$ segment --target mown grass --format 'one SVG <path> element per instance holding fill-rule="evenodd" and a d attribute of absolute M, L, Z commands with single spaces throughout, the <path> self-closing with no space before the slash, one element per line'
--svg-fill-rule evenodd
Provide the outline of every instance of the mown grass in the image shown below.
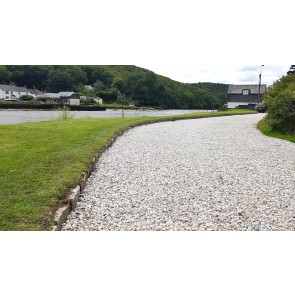
<path fill-rule="evenodd" d="M 267 116 L 265 118 L 260 121 L 257 125 L 257 128 L 264 134 L 268 136 L 277 138 L 289 141 L 295 143 L 295 121 L 293 120 L 276 120 L 272 119 Z"/>
<path fill-rule="evenodd" d="M 223 116 L 240 114 L 253 113 L 245 110 L 236 110 L 234 111 L 203 113 L 166 117 L 119 118 L 99 119 L 73 119 L 11 125 L 0 125 L 0 153 L 1 157 L 0 168 L 0 230 L 47 230 L 51 229 L 54 212 L 61 202 L 67 191 L 79 183 L 82 173 L 86 170 L 95 154 L 102 150 L 108 141 L 121 131 L 131 126 L 153 122 L 169 120 L 189 119 L 213 116 Z"/>

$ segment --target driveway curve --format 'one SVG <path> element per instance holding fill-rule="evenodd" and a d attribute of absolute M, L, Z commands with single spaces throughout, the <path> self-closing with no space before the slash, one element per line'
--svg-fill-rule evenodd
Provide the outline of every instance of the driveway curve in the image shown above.
<path fill-rule="evenodd" d="M 71 213 L 61 230 L 122 230 L 126 231 L 145 230 L 235 230 L 295 230 L 295 144 L 285 141 L 264 136 L 255 127 L 264 114 L 209 118 L 160 123 L 133 128 L 122 136 L 102 155 L 97 164 L 96 170 L 89 179 L 75 210 Z"/>

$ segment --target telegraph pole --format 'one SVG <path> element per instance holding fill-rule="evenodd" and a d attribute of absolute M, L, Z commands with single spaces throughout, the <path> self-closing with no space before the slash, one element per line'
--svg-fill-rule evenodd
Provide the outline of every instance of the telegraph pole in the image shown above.
<path fill-rule="evenodd" d="M 265 65 L 261 65 L 259 77 L 259 81 L 258 92 L 258 103 L 256 104 L 259 104 L 260 100 L 260 96 L 261 82 L 261 78 L 262 70 L 264 66 Z"/>

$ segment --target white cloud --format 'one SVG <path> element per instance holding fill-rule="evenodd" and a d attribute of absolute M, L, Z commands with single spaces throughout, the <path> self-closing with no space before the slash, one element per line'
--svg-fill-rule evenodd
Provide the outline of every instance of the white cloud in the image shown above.
<path fill-rule="evenodd" d="M 3 23 L 9 23 L 9 29 L 2 32 L 2 39 L 6 45 L 1 48 L 0 64 L 129 64 L 143 67 L 175 80 L 185 82 L 257 83 L 261 63 L 278 64 L 287 64 L 287 66 L 265 66 L 263 70 L 262 82 L 269 84 L 287 72 L 294 55 L 288 28 L 292 28 L 292 18 L 287 17 L 293 10 L 285 6 L 284 23 L 278 20 L 280 8 L 268 2 L 268 14 L 261 14 L 266 5 L 249 0 L 256 8 L 250 4 L 242 9 L 242 15 L 251 14 L 251 18 L 258 21 L 249 22 L 241 21 L 241 6 L 227 1 L 210 0 L 201 2 L 186 0 L 181 2 L 173 0 L 169 1 L 155 0 L 145 1 L 125 0 L 95 1 L 85 0 L 81 6 L 81 1 L 72 1 L 70 16 L 68 2 L 54 0 L 42 2 L 42 6 L 35 0 L 22 1 L 12 0 L 5 3 L 3 9 L 9 12 L 15 5 L 19 9 L 12 23 L 9 14 L 3 14 Z M 23 21 L 22 15 L 32 7 L 36 10 L 34 16 Z M 272 8 L 276 15 L 276 22 L 270 17 Z M 63 21 L 65 15 L 70 17 L 71 21 Z M 54 22 L 47 20 L 55 18 Z M 288 42 L 284 41 L 285 36 Z"/>
<path fill-rule="evenodd" d="M 187 83 L 206 82 L 211 82 L 231 84 L 257 84 L 259 80 L 259 74 L 261 69 L 261 65 L 242 66 L 226 65 L 215 65 L 210 64 L 206 65 L 181 66 L 165 65 L 138 65 L 151 70 L 158 74 L 168 77 L 174 80 Z M 289 70 L 290 65 L 275 66 L 271 65 L 264 65 L 262 72 L 262 83 L 270 85 Z"/>

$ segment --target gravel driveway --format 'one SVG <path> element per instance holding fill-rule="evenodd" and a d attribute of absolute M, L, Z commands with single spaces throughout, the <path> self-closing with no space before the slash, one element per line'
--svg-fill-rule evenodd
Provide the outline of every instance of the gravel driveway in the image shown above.
<path fill-rule="evenodd" d="M 285 141 L 267 137 L 261 134 L 254 126 L 265 114 L 209 118 L 152 124 L 132 129 L 119 138 L 102 156 L 97 165 L 97 169 L 88 180 L 87 185 L 76 208 L 63 226 L 63 230 L 186 230 L 295 230 L 295 144 Z"/>

